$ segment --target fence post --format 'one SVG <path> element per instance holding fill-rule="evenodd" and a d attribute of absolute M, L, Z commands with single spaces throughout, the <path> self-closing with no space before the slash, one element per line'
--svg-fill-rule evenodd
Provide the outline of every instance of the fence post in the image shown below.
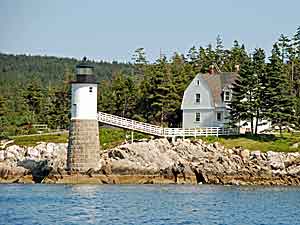
<path fill-rule="evenodd" d="M 216 135 L 218 138 L 219 134 L 218 136 L 219 128 L 217 128 L 217 135 Z"/>

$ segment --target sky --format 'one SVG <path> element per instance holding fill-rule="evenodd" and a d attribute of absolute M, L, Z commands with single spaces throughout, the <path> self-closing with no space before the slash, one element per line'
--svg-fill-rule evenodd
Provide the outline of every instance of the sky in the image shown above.
<path fill-rule="evenodd" d="M 14 54 L 47 55 L 52 56 L 80 58 L 86 55 L 89 59 L 96 60 L 130 62 L 135 49 L 144 47 L 149 61 L 157 59 L 161 52 L 169 57 L 175 52 L 186 53 L 193 45 L 198 48 L 202 46 L 206 47 L 209 43 L 214 44 L 217 35 L 221 35 L 225 47 L 230 48 L 234 40 L 244 43 L 249 52 L 258 47 L 264 48 L 268 52 L 281 33 L 292 36 L 300 25 L 300 0 L 294 0 L 169 0 L 80 0 L 50 0 L 46 1 L 34 0 L 0 0 L 0 52 Z"/>

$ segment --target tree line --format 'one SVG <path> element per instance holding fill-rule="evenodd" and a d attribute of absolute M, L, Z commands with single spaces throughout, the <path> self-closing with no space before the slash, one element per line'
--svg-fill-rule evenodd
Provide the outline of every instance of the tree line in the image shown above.
<path fill-rule="evenodd" d="M 272 51 L 267 59 L 264 49 L 258 48 L 248 52 L 244 45 L 235 40 L 231 48 L 225 49 L 221 36 L 217 36 L 215 43 L 198 47 L 194 46 L 190 48 L 186 54 L 176 52 L 169 58 L 161 54 L 152 64 L 148 61 L 145 50 L 141 48 L 136 49 L 132 58 L 132 63 L 122 64 L 117 63 L 91 62 L 95 67 L 95 72 L 100 82 L 98 93 L 98 110 L 162 126 L 175 127 L 180 127 L 182 120 L 181 103 L 184 91 L 197 73 L 206 73 L 213 69 L 212 65 L 223 72 L 235 72 L 239 70 L 239 79 L 233 87 L 233 97 L 230 106 L 230 117 L 232 122 L 245 121 L 250 122 L 253 134 L 257 132 L 257 128 L 260 124 L 254 122 L 254 118 L 268 119 L 275 125 L 282 127 L 289 124 L 299 126 L 300 118 L 300 26 L 293 36 L 289 37 L 282 34 L 274 44 Z M 0 135 L 12 135 L 30 131 L 30 125 L 36 123 L 44 123 L 53 128 L 67 128 L 69 123 L 70 93 L 68 81 L 74 78 L 74 68 L 79 62 L 74 59 L 64 59 L 53 57 L 16 56 L 0 54 Z"/>
<path fill-rule="evenodd" d="M 69 120 L 70 94 L 69 81 L 75 80 L 75 66 L 81 62 L 75 59 L 43 56 L 11 55 L 0 53 L 0 137 L 5 137 L 9 135 L 28 134 L 36 131 L 32 125 L 35 124 L 47 124 L 50 129 L 63 128 L 68 128 Z M 99 81 L 110 79 L 116 73 L 122 71 L 131 75 L 133 69 L 131 64 L 114 62 L 110 63 L 101 61 L 102 62 L 89 61 L 90 64 L 94 66 L 94 71 Z"/>

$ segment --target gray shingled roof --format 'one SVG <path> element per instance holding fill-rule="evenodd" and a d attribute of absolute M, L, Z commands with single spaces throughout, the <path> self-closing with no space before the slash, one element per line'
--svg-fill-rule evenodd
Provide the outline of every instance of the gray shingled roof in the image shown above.
<path fill-rule="evenodd" d="M 230 89 L 232 85 L 238 77 L 238 74 L 236 73 L 232 73 L 226 72 L 228 73 L 209 74 L 199 74 L 201 78 L 203 78 L 206 82 L 207 80 L 208 85 L 211 90 L 213 97 L 213 98 L 215 105 L 221 105 L 223 101 L 222 100 L 222 96 L 223 90 L 227 88 Z"/>

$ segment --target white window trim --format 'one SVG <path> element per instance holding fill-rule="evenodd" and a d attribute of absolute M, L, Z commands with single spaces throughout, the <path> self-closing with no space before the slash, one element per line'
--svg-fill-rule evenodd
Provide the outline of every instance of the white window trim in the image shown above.
<path fill-rule="evenodd" d="M 201 112 L 196 112 L 195 115 L 195 123 L 200 123 L 201 121 Z M 197 122 L 197 117 L 198 119 L 197 115 L 199 115 L 199 119 Z"/>
<path fill-rule="evenodd" d="M 224 102 L 228 102 L 231 101 L 232 95 L 231 91 L 229 90 L 224 90 Z"/>

